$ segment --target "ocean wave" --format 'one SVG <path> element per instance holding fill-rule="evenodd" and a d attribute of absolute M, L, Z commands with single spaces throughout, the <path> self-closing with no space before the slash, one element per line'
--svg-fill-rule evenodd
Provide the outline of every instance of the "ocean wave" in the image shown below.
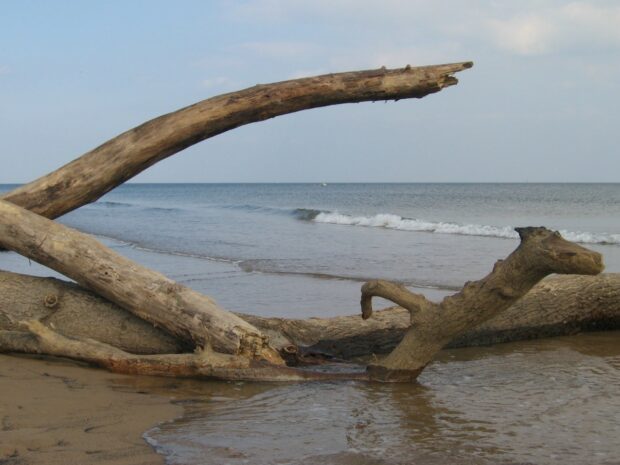
<path fill-rule="evenodd" d="M 92 203 L 95 207 L 114 208 L 137 208 L 146 211 L 163 212 L 182 211 L 182 208 L 171 207 L 149 206 L 150 205 L 137 204 L 124 202 L 108 201 L 99 201 Z"/>
<path fill-rule="evenodd" d="M 355 216 L 343 214 L 336 212 L 319 212 L 308 220 L 319 223 L 354 226 L 375 227 L 405 231 L 474 236 L 491 237 L 511 239 L 517 239 L 518 235 L 512 226 L 497 226 L 473 224 L 461 224 L 450 222 L 436 222 L 418 219 L 405 218 L 398 215 L 388 213 L 371 216 Z M 574 232 L 560 229 L 560 233 L 565 239 L 575 242 L 590 244 L 599 244 L 616 245 L 620 244 L 620 234 L 615 234 L 584 232 Z"/>
<path fill-rule="evenodd" d="M 288 209 L 279 207 L 259 205 L 249 204 L 224 204 L 222 205 L 209 205 L 210 208 L 215 208 L 229 210 L 234 210 L 252 213 L 258 212 L 259 213 L 284 214 L 291 212 Z"/>
<path fill-rule="evenodd" d="M 323 213 L 322 211 L 313 209 L 302 208 L 298 208 L 292 211 L 294 217 L 300 220 L 306 221 L 310 221 L 315 219 L 319 215 Z"/>
<path fill-rule="evenodd" d="M 123 202 L 107 201 L 98 201 L 94 203 L 94 205 L 99 206 L 111 208 L 124 207 L 130 207 L 134 205 L 132 204 Z"/>

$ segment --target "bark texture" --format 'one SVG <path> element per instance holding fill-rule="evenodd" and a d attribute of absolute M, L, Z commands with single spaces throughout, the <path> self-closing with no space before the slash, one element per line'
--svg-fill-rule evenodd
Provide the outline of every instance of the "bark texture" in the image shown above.
<path fill-rule="evenodd" d="M 94 339 L 134 354 L 169 354 L 193 351 L 193 346 L 173 337 L 105 299 L 74 284 L 53 278 L 41 278 L 0 271 L 0 330 L 16 332 L 21 330 L 23 323 L 32 320 L 39 320 L 64 335 L 81 339 Z M 620 272 L 595 276 L 571 275 L 557 275 L 546 278 L 509 308 L 452 340 L 446 347 L 466 347 L 571 334 L 591 330 L 620 330 Z M 402 308 L 395 307 L 373 312 L 373 318 L 362 321 L 358 315 L 328 318 L 289 319 L 237 314 L 268 336 L 272 345 L 281 350 L 289 346 L 295 346 L 301 354 L 318 353 L 346 359 L 389 353 L 402 339 L 410 324 L 410 312 Z"/>
<path fill-rule="evenodd" d="M 481 280 L 467 283 L 459 293 L 447 297 L 439 304 L 428 301 L 424 296 L 412 293 L 403 287 L 384 281 L 372 281 L 363 285 L 361 303 L 363 319 L 372 316 L 371 300 L 373 296 L 380 296 L 402 304 L 411 314 L 411 326 L 398 346 L 384 359 L 369 367 L 371 378 L 383 381 L 405 381 L 415 379 L 436 353 L 457 337 L 486 321 L 498 313 L 506 310 L 546 276 L 553 273 L 597 275 L 604 269 L 601 255 L 565 240 L 558 233 L 542 228 L 516 228 L 521 238 L 520 246 L 504 260 L 499 260 L 491 273 Z"/>
<path fill-rule="evenodd" d="M 457 336 L 445 346 L 450 348 L 489 345 L 507 342 L 575 334 L 584 331 L 620 330 L 620 273 L 606 273 L 597 276 L 577 275 L 554 275 L 543 280 L 507 309 L 497 313 L 489 319 Z M 372 318 L 360 322 L 358 315 L 329 318 L 311 318 L 302 320 L 239 315 L 257 327 L 279 348 L 292 343 L 300 346 L 302 353 L 325 353 L 339 358 L 348 359 L 376 354 L 387 354 L 401 341 L 410 324 L 410 312 L 402 307 L 392 307 L 387 309 L 374 312 Z"/>
<path fill-rule="evenodd" d="M 241 356 L 218 353 L 208 349 L 188 354 L 135 355 L 96 340 L 71 338 L 61 335 L 38 321 L 30 321 L 23 324 L 25 331 L 18 332 L 0 331 L 0 350 L 5 351 L 60 356 L 94 364 L 116 373 L 157 376 L 202 378 L 227 380 L 268 381 L 297 381 L 351 379 L 368 380 L 368 375 L 364 372 L 358 371 L 346 373 L 326 373 L 292 368 L 254 360 Z"/>
<path fill-rule="evenodd" d="M 120 373 L 278 381 L 294 381 L 337 378 L 410 382 L 442 347 L 524 338 L 543 332 L 565 331 L 597 324 L 618 324 L 618 275 L 544 282 L 533 295 L 522 298 L 546 276 L 552 273 L 598 274 L 602 269 L 601 255 L 563 240 L 559 235 L 543 228 L 519 228 L 522 244 L 483 280 L 466 284 L 462 291 L 435 304 L 395 283 L 375 281 L 364 284 L 362 291 L 362 315 L 365 320 L 372 316 L 372 296 L 386 297 L 407 309 L 409 317 L 398 309 L 382 312 L 371 321 L 362 322 L 358 318 L 291 320 L 238 316 L 219 307 L 211 299 L 114 253 L 91 237 L 44 218 L 54 218 L 93 201 L 155 163 L 198 142 L 239 126 L 296 111 L 341 103 L 422 97 L 458 82 L 451 74 L 472 67 L 469 62 L 425 67 L 332 74 L 265 85 L 218 96 L 155 119 L 126 132 L 59 169 L 0 198 L 0 244 L 74 279 L 79 285 L 0 272 L 0 351 L 50 354 L 86 361 Z M 370 366 L 367 373 L 326 374 L 285 367 L 283 357 L 291 363 L 300 362 L 300 345 L 308 352 L 319 349 L 349 357 L 387 350 L 395 344 L 396 348 L 383 360 Z"/>
<path fill-rule="evenodd" d="M 67 336 L 85 339 L 94 339 L 135 354 L 146 354 L 192 352 L 194 345 L 172 336 L 104 298 L 73 283 L 53 278 L 42 278 L 8 272 L 0 270 L 0 330 L 9 331 L 20 331 L 24 323 L 33 320 L 39 321 Z"/>
<path fill-rule="evenodd" d="M 302 110 L 338 104 L 392 99 L 419 98 L 439 91 L 458 82 L 452 75 L 473 66 L 471 62 L 441 65 L 349 72 L 305 78 L 257 86 L 231 93 L 217 96 L 151 120 L 118 136 L 53 172 L 4 195 L 0 198 L 49 218 L 55 218 L 95 200 L 157 162 L 201 141 L 243 125 Z"/>
<path fill-rule="evenodd" d="M 146 321 L 163 328 L 172 335 L 201 347 L 209 346 L 221 352 L 268 360 L 274 363 L 283 363 L 277 352 L 272 349 L 258 329 L 235 315 L 221 308 L 210 298 L 179 284 L 156 272 L 143 267 L 109 249 L 90 236 L 79 232 L 5 201 L 0 201 L 0 245 L 51 268 L 71 278 L 81 285 L 94 291 Z"/>

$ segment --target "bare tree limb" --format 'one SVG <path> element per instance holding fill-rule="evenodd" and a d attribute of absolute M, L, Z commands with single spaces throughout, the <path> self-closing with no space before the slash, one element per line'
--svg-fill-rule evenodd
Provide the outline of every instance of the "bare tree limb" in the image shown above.
<path fill-rule="evenodd" d="M 452 75 L 473 66 L 471 62 L 440 65 L 350 72 L 305 78 L 257 86 L 208 99 L 149 121 L 114 138 L 55 171 L 4 195 L 0 198 L 49 218 L 55 218 L 93 201 L 154 164 L 198 142 L 243 125 L 302 110 L 338 104 L 393 99 L 420 98 L 439 91 L 458 82 Z"/>
<path fill-rule="evenodd" d="M 141 266 L 107 248 L 92 237 L 50 220 L 8 202 L 0 200 L 0 245 L 15 251 L 71 278 L 81 285 L 96 292 L 148 322 L 161 327 L 174 336 L 202 347 L 210 346 L 221 352 L 267 360 L 274 363 L 283 363 L 278 353 L 269 346 L 266 339 L 258 329 L 235 315 L 221 308 L 210 298 L 179 284 L 156 272 Z"/>
<path fill-rule="evenodd" d="M 553 273 L 595 275 L 603 270 L 602 255 L 565 240 L 558 233 L 542 228 L 516 228 L 521 240 L 519 247 L 504 260 L 496 263 L 492 272 L 481 280 L 467 283 L 459 293 L 447 297 L 439 304 L 418 305 L 423 296 L 417 296 L 406 289 L 391 288 L 390 292 L 401 302 L 411 301 L 412 323 L 400 344 L 384 359 L 369 368 L 371 378 L 383 381 L 405 381 L 415 379 L 437 352 L 458 336 L 474 328 L 498 313 L 506 310 L 546 276 Z M 366 300 L 371 295 L 367 289 Z"/>

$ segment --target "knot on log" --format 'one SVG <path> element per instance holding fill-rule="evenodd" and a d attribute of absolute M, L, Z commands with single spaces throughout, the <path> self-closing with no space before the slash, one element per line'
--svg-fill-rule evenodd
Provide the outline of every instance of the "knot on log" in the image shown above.
<path fill-rule="evenodd" d="M 58 306 L 59 300 L 58 296 L 55 294 L 47 294 L 44 299 L 44 303 L 45 307 L 52 309 L 56 308 Z"/>
<path fill-rule="evenodd" d="M 299 349 L 295 344 L 290 344 L 280 348 L 279 352 L 281 356 L 284 360 L 288 366 L 297 366 L 300 362 L 300 358 Z"/>

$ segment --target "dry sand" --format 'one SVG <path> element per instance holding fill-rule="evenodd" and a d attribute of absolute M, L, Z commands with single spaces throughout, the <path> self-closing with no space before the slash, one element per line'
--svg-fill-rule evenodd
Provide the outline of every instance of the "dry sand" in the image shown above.
<path fill-rule="evenodd" d="M 163 457 L 156 454 L 141 436 L 145 431 L 161 422 L 181 415 L 183 408 L 171 404 L 169 398 L 143 393 L 136 387 L 131 387 L 132 378 L 78 365 L 68 361 L 0 355 L 0 465 L 43 464 L 47 465 L 62 464 L 83 465 L 88 464 L 131 465 L 164 464 Z"/>

